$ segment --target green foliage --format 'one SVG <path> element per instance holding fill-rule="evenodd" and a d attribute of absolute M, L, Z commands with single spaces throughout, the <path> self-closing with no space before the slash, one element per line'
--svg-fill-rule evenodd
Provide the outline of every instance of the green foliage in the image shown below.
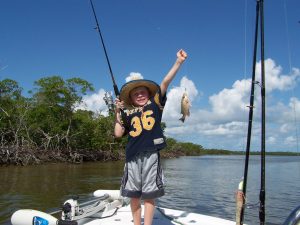
<path fill-rule="evenodd" d="M 67 111 L 72 111 L 78 102 L 79 103 L 82 99 L 82 95 L 86 94 L 87 91 L 93 91 L 94 89 L 91 84 L 84 80 L 79 78 L 66 79 L 68 80 L 64 81 L 60 76 L 53 76 L 51 77 L 46 77 L 39 80 L 34 83 L 36 87 L 31 93 L 34 93 L 33 97 L 37 104 L 42 104 L 46 105 L 51 108 L 54 107 L 59 107 L 59 106 Z"/>
<path fill-rule="evenodd" d="M 71 138 L 72 148 L 77 149 L 75 148 L 82 149 L 92 149 L 93 145 L 92 140 L 94 138 L 95 134 L 94 130 L 96 129 L 97 125 L 97 124 L 93 117 L 93 112 L 89 111 L 81 110 L 77 110 L 79 111 L 74 112 L 72 123 L 72 134 Z"/>
<path fill-rule="evenodd" d="M 167 138 L 167 146 L 166 151 L 171 152 L 178 152 L 184 155 L 192 156 L 199 155 L 203 154 L 204 149 L 203 148 L 201 145 L 194 144 L 189 142 L 177 142 L 175 139 L 171 138 Z"/>
<path fill-rule="evenodd" d="M 95 132 L 96 135 L 93 137 L 92 142 L 93 146 L 91 146 L 95 149 L 112 150 L 113 146 L 111 146 L 114 142 L 113 130 L 114 126 L 114 120 L 113 116 L 111 116 L 105 117 L 101 115 L 96 119 L 97 125 L 97 126 L 94 132 Z"/>
<path fill-rule="evenodd" d="M 28 110 L 29 106 L 29 101 L 21 95 L 22 90 L 16 81 L 8 79 L 3 79 L 5 80 L 0 81 L 0 123 L 1 145 L 4 146 L 10 143 L 19 146 L 22 139 L 20 134 L 26 135 L 24 129 L 24 124 L 26 120 L 26 114 Z"/>
<path fill-rule="evenodd" d="M 62 148 L 71 148 L 72 145 L 70 141 L 72 134 L 72 130 L 71 130 L 73 121 L 74 111 L 76 104 L 80 103 L 84 94 L 88 91 L 94 90 L 91 84 L 86 81 L 79 78 L 74 78 L 64 81 L 60 76 L 52 76 L 43 78 L 35 82 L 36 88 L 30 92 L 33 93 L 32 100 L 32 108 L 29 114 L 29 118 L 32 134 L 38 145 L 43 147 L 44 149 L 53 148 L 59 149 Z"/>
<path fill-rule="evenodd" d="M 199 155 L 203 154 L 203 147 L 200 145 L 195 144 L 188 142 L 186 143 L 181 143 L 180 145 L 181 149 L 185 152 L 186 155 L 191 156 L 195 155 Z"/>
<path fill-rule="evenodd" d="M 165 122 L 161 122 L 161 127 L 163 131 L 163 134 L 165 132 L 166 124 Z"/>
<path fill-rule="evenodd" d="M 85 110 L 75 110 L 75 108 L 82 100 L 83 95 L 90 91 L 94 90 L 91 84 L 86 81 L 79 78 L 74 78 L 65 80 L 58 76 L 53 76 L 40 79 L 34 83 L 35 88 L 29 92 L 32 96 L 29 98 L 22 97 L 22 90 L 16 81 L 7 79 L 0 81 L 0 121 L 1 145 L 10 150 L 3 153 L 8 161 L 13 152 L 14 156 L 14 160 L 19 161 L 19 151 L 31 151 L 29 157 L 38 158 L 42 155 L 48 155 L 50 158 L 73 157 L 70 161 L 80 161 L 81 155 L 87 155 L 87 158 L 92 159 L 93 153 L 98 151 L 97 160 L 104 156 L 105 160 L 112 159 L 117 159 L 124 155 L 124 149 L 127 141 L 126 137 L 116 140 L 113 135 L 114 123 L 114 116 L 111 112 L 108 117 Z"/>
<path fill-rule="evenodd" d="M 13 100 L 17 99 L 21 97 L 21 93 L 22 89 L 21 89 L 16 81 L 9 79 L 5 79 L 1 81 L 0 82 L 0 95 L 1 103 L 4 103 L 1 101 L 6 100 Z"/>

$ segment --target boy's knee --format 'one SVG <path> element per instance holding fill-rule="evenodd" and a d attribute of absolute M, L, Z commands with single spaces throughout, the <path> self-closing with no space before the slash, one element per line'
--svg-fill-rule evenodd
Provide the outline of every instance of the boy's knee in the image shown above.
<path fill-rule="evenodd" d="M 140 205 L 140 198 L 131 198 L 131 205 Z"/>
<path fill-rule="evenodd" d="M 150 204 L 154 205 L 155 204 L 155 200 L 153 199 L 144 199 L 144 203 L 147 204 L 147 203 Z"/>

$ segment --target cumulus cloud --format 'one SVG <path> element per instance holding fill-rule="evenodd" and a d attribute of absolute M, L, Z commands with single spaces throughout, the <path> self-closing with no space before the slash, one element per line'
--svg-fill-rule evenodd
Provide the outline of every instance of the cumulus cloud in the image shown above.
<path fill-rule="evenodd" d="M 285 138 L 284 143 L 285 145 L 290 146 L 295 146 L 296 145 L 296 141 L 297 141 L 295 137 L 296 136 L 289 136 Z"/>
<path fill-rule="evenodd" d="M 247 105 L 249 104 L 249 97 L 251 81 L 252 80 L 249 79 L 245 80 L 241 80 L 235 81 L 231 88 L 229 89 L 226 88 L 221 91 L 220 92 L 209 97 L 209 102 L 211 106 L 211 110 L 213 114 L 217 117 L 221 119 L 226 120 L 238 119 L 237 117 L 244 113 Z"/>
<path fill-rule="evenodd" d="M 142 79 L 143 79 L 143 75 L 142 77 L 141 73 L 136 72 L 132 72 L 126 77 L 125 81 L 128 82 L 133 80 Z"/>
<path fill-rule="evenodd" d="M 292 128 L 294 127 L 290 124 L 285 123 L 281 125 L 279 131 L 284 134 L 285 133 L 291 132 L 294 128 Z"/>
<path fill-rule="evenodd" d="M 267 138 L 266 143 L 269 144 L 275 144 L 276 142 L 276 138 L 272 136 L 271 136 Z"/>
<path fill-rule="evenodd" d="M 235 119 L 237 120 L 244 119 L 244 117 L 238 117 L 244 114 L 246 110 L 246 106 L 249 105 L 249 99 L 251 87 L 251 79 L 245 79 L 241 80 L 238 80 L 234 82 L 231 88 L 226 88 L 221 91 L 220 92 L 209 97 L 209 102 L 211 106 L 211 111 L 217 118 L 225 120 L 230 120 Z M 268 94 L 275 90 L 284 91 L 293 89 L 296 86 L 300 76 L 300 70 L 295 68 L 292 71 L 290 75 L 286 75 L 282 74 L 282 70 L 281 66 L 277 66 L 272 59 L 267 59 L 265 62 L 265 71 L 266 89 Z M 256 80 L 259 81 L 261 80 L 261 67 L 259 61 L 256 66 Z M 255 104 L 259 109 L 260 105 L 260 96 L 256 95 L 255 100 Z M 256 93 L 258 92 L 258 86 L 256 86 Z"/>
<path fill-rule="evenodd" d="M 290 108 L 294 109 L 294 110 L 299 116 L 300 108 L 300 100 L 295 97 L 293 97 L 290 99 L 289 106 Z"/>
<path fill-rule="evenodd" d="M 100 89 L 98 92 L 93 94 L 84 96 L 81 103 L 77 106 L 76 105 L 75 110 L 81 109 L 82 110 L 87 110 L 100 113 L 104 115 L 106 115 L 108 114 L 108 110 L 104 100 L 103 97 L 105 96 L 105 92 L 107 92 L 103 89 Z"/>
<path fill-rule="evenodd" d="M 271 92 L 274 90 L 278 90 L 283 91 L 290 90 L 296 86 L 300 76 L 300 70 L 296 68 L 293 68 L 290 75 L 288 75 L 282 74 L 282 67 L 278 65 L 276 65 L 275 61 L 271 59 L 267 59 L 266 61 L 265 59 L 265 66 L 266 90 L 267 92 Z M 256 66 L 256 72 L 258 79 L 259 81 L 261 77 L 261 62 L 258 62 Z"/>

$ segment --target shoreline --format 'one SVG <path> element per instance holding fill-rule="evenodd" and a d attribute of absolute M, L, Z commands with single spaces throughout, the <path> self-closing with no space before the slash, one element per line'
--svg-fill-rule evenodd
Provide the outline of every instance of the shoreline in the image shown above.
<path fill-rule="evenodd" d="M 0 166 L 17 166 L 38 165 L 50 163 L 57 163 L 80 164 L 86 162 L 99 162 L 118 161 L 125 160 L 125 154 L 124 150 L 111 151 L 95 150 L 66 150 L 57 152 L 53 151 L 47 151 L 27 149 L 11 149 L 7 148 L 5 149 L 1 149 L 0 156 Z M 245 155 L 245 152 L 241 151 L 236 151 L 216 149 L 204 149 L 202 148 L 191 151 L 191 150 L 176 149 L 167 147 L 167 148 L 161 151 L 161 159 L 168 159 L 177 158 L 183 156 L 192 156 L 215 155 Z M 300 156 L 300 152 L 284 152 L 266 152 L 266 156 Z M 260 152 L 256 151 L 254 152 L 250 152 L 250 155 L 260 155 Z"/>

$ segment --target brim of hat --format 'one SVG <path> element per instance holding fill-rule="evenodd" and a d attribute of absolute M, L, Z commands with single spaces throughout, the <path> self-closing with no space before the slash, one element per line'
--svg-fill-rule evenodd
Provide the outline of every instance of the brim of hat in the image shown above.
<path fill-rule="evenodd" d="M 149 96 L 152 97 L 156 94 L 159 89 L 159 85 L 156 83 L 150 80 L 138 79 L 140 80 L 136 80 L 130 81 L 123 85 L 120 92 L 120 100 L 123 101 L 124 101 L 125 107 L 128 108 L 128 109 L 133 107 L 130 98 L 130 92 L 134 89 L 138 87 L 142 87 L 142 86 L 146 87 L 149 91 Z"/>

